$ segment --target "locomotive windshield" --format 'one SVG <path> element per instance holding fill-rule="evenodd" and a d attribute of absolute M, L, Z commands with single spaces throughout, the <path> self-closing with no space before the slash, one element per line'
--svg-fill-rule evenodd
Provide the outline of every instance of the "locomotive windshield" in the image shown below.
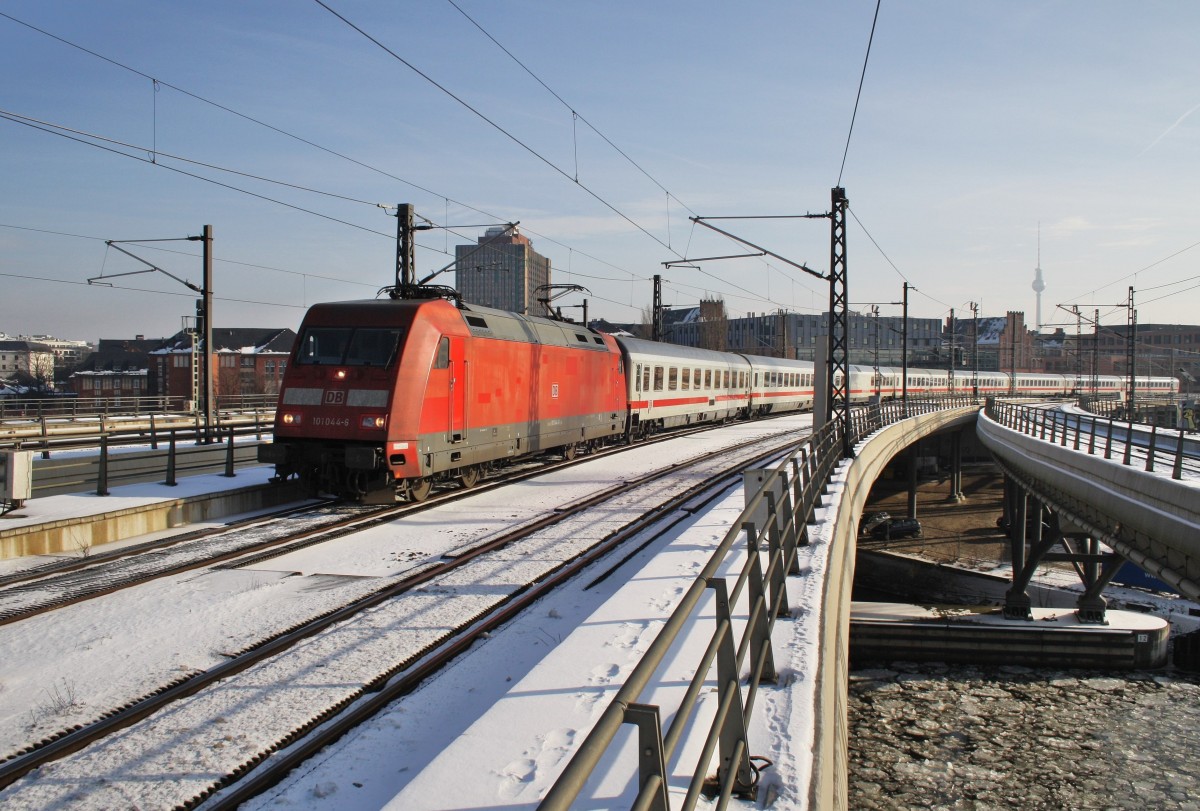
<path fill-rule="evenodd" d="M 403 330 L 394 328 L 310 327 L 301 334 L 295 363 L 311 365 L 388 366 L 395 360 Z"/>

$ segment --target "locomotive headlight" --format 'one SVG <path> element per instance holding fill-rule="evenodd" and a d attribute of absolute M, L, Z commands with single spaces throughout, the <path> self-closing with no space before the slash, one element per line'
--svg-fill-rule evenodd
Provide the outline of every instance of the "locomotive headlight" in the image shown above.
<path fill-rule="evenodd" d="M 337 369 L 334 373 L 334 378 L 339 381 L 345 379 L 347 375 L 346 369 Z"/>
<path fill-rule="evenodd" d="M 298 413 L 284 413 L 282 416 L 282 423 L 285 425 L 299 425 L 301 422 L 301 415 Z"/>
<path fill-rule="evenodd" d="M 369 416 L 363 416 L 361 420 L 361 427 L 365 429 L 383 429 L 385 426 L 385 416 Z"/>

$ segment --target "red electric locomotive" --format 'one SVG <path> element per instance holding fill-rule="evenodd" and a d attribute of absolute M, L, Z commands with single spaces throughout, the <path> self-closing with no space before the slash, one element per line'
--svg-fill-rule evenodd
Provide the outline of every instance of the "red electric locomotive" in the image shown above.
<path fill-rule="evenodd" d="M 469 487 L 495 462 L 557 449 L 567 457 L 609 437 L 624 434 L 627 408 L 623 361 L 614 339 L 577 325 L 436 299 L 369 300 L 315 305 L 307 312 L 281 389 L 272 444 L 260 446 L 259 460 L 274 464 L 279 478 L 297 475 L 314 490 L 371 501 L 391 501 L 398 495 L 420 501 L 428 495 L 434 480 L 456 478 Z"/>

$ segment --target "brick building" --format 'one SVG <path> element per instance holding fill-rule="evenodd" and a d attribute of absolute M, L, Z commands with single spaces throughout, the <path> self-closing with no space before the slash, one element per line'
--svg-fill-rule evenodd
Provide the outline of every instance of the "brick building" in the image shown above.
<path fill-rule="evenodd" d="M 1200 326 L 1191 325 L 1138 324 L 1135 333 L 1135 359 L 1137 375 L 1181 378 L 1184 383 L 1182 390 L 1195 389 L 1188 377 L 1200 379 Z M 1072 374 L 1080 367 L 1084 375 L 1091 375 L 1093 367 L 1098 375 L 1124 375 L 1128 366 L 1128 326 L 1122 324 L 1113 326 L 1101 326 L 1099 330 L 1087 328 L 1080 335 L 1068 330 L 1064 336 L 1061 357 L 1055 361 L 1053 370 Z"/>
<path fill-rule="evenodd" d="M 214 328 L 212 362 L 214 394 L 217 398 L 244 395 L 270 395 L 277 394 L 297 334 L 292 329 Z M 196 386 L 200 384 L 200 371 L 197 367 L 191 332 L 180 332 L 151 352 L 151 368 L 157 391 L 165 396 L 193 400 L 197 398 Z"/>
<path fill-rule="evenodd" d="M 112 400 L 114 405 L 120 405 L 121 399 L 132 398 L 153 397 L 159 394 L 153 377 L 150 373 L 150 352 L 162 344 L 165 339 L 146 339 L 140 336 L 134 339 L 100 339 L 96 350 L 81 360 L 70 378 L 69 387 L 80 399 L 101 399 Z"/>

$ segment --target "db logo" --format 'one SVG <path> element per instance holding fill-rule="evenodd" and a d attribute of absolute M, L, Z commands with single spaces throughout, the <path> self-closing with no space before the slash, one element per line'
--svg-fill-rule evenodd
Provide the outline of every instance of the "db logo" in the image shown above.
<path fill-rule="evenodd" d="M 345 398 L 345 392 L 331 390 L 325 392 L 324 399 L 324 405 L 340 405 L 344 404 Z"/>

